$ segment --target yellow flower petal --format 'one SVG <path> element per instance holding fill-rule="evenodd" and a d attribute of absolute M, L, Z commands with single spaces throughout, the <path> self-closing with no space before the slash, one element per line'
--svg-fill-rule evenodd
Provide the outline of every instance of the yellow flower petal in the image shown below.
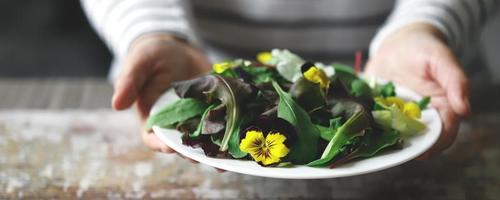
<path fill-rule="evenodd" d="M 257 61 L 261 62 L 259 63 L 263 63 L 265 64 L 269 62 L 272 58 L 272 54 L 269 52 L 261 52 L 257 54 Z"/>
<path fill-rule="evenodd" d="M 320 84 L 320 87 L 323 88 L 327 88 L 330 82 L 324 71 L 314 66 L 313 66 L 303 73 L 304 77 L 311 82 Z"/>
<path fill-rule="evenodd" d="M 264 145 L 265 141 L 265 139 L 262 132 L 261 131 L 251 130 L 249 131 L 247 131 L 246 134 L 245 138 L 242 140 L 241 141 L 240 146 L 240 150 L 244 152 L 252 154 L 253 153 L 258 150 Z"/>
<path fill-rule="evenodd" d="M 401 110 L 403 110 L 405 103 L 406 102 L 402 99 L 398 97 L 387 97 L 385 100 L 385 104 L 390 107 L 390 106 L 395 105 Z"/>
<path fill-rule="evenodd" d="M 409 102 L 404 104 L 403 113 L 408 116 L 415 119 L 419 119 L 421 116 L 421 112 L 420 108 L 416 103 L 412 102 Z"/>
<path fill-rule="evenodd" d="M 261 131 L 252 130 L 246 132 L 245 138 L 241 141 L 240 146 L 240 150 L 249 154 L 256 162 L 260 162 L 264 165 L 268 165 L 280 162 L 281 158 L 285 156 L 289 153 L 289 150 L 284 143 L 286 137 L 279 133 L 269 133 L 265 139 Z"/>
<path fill-rule="evenodd" d="M 232 64 L 229 62 L 223 62 L 221 63 L 215 63 L 213 66 L 213 71 L 218 74 L 220 74 L 227 70 L 228 69 L 232 67 Z"/>

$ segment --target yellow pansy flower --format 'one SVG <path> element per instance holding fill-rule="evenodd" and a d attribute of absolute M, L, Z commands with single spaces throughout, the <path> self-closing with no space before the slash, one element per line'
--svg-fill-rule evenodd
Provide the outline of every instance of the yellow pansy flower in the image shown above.
<path fill-rule="evenodd" d="M 222 73 L 233 66 L 234 65 L 230 62 L 223 62 L 221 63 L 217 63 L 213 64 L 213 71 L 218 74 L 221 74 Z"/>
<path fill-rule="evenodd" d="M 400 110 L 407 116 L 412 118 L 417 119 L 421 117 L 421 110 L 419 106 L 414 102 L 408 101 L 410 102 L 406 102 L 402 99 L 398 97 L 390 97 L 384 98 L 378 97 L 374 99 L 376 100 L 375 101 L 380 103 L 388 107 L 395 106 Z"/>
<path fill-rule="evenodd" d="M 272 54 L 271 53 L 266 51 L 267 52 L 261 52 L 257 54 L 257 61 L 259 61 L 261 63 L 265 64 L 269 62 L 272 58 Z"/>
<path fill-rule="evenodd" d="M 262 131 L 256 130 L 248 130 L 245 137 L 240 144 L 240 150 L 244 152 L 249 153 L 255 161 L 260 163 L 265 166 L 276 163 L 280 162 L 281 158 L 285 156 L 289 153 L 289 150 L 284 143 L 286 137 L 278 132 L 275 133 L 269 132 L 265 138 Z"/>
<path fill-rule="evenodd" d="M 330 82 L 330 81 L 323 70 L 318 68 L 315 66 L 311 66 L 310 68 L 306 70 L 303 74 L 304 78 L 311 82 L 319 84 L 321 88 L 326 88 L 329 86 Z"/>
<path fill-rule="evenodd" d="M 409 102 L 405 103 L 403 110 L 402 110 L 404 114 L 410 117 L 417 119 L 421 117 L 421 110 L 419 106 L 416 103 L 412 102 Z"/>

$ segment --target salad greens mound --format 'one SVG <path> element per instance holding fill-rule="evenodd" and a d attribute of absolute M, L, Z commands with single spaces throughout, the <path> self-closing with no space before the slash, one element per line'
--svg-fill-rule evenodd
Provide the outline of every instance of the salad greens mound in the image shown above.
<path fill-rule="evenodd" d="M 257 55 L 257 61 L 238 59 L 214 64 L 212 72 L 194 79 L 173 83 L 172 87 L 180 99 L 162 108 L 148 119 L 146 128 L 150 129 L 154 126 L 179 130 L 182 134 L 183 145 L 201 148 L 207 156 L 221 158 L 252 160 L 263 166 L 270 167 L 283 167 L 297 164 L 315 167 L 334 167 L 355 159 L 372 157 L 383 150 L 403 148 L 403 141 L 416 134 L 420 134 L 427 128 L 420 120 L 422 111 L 431 100 L 427 97 L 418 102 L 408 101 L 396 96 L 395 86 L 391 82 L 384 84 L 377 84 L 375 80 L 363 80 L 348 66 L 336 63 L 328 65 L 317 62 L 309 62 L 287 50 L 274 49 L 270 52 L 262 52 Z"/>

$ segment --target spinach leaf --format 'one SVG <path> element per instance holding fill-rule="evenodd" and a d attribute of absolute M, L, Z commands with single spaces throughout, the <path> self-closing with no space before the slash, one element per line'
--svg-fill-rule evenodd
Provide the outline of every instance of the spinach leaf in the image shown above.
<path fill-rule="evenodd" d="M 331 169 L 354 159 L 358 158 L 362 158 L 371 157 L 384 149 L 391 147 L 396 146 L 401 143 L 402 140 L 399 135 L 396 131 L 389 131 L 387 132 L 378 133 L 372 132 L 366 134 L 362 137 L 358 138 L 357 142 L 350 144 L 350 148 L 346 148 L 342 149 L 340 155 L 334 158 L 334 160 L 329 163 Z"/>
<path fill-rule="evenodd" d="M 300 77 L 292 86 L 289 91 L 289 92 L 299 105 L 309 113 L 314 110 L 326 106 L 326 99 L 325 90 L 321 89 L 319 84 L 313 83 L 307 80 L 303 77 Z"/>
<path fill-rule="evenodd" d="M 266 83 L 270 82 L 275 79 L 279 75 L 277 71 L 276 70 L 269 67 L 264 67 L 246 66 L 242 66 L 241 69 L 242 69 L 250 75 L 253 83 L 256 84 Z"/>
<path fill-rule="evenodd" d="M 356 113 L 351 116 L 344 124 L 337 129 L 337 131 L 328 144 L 320 158 L 307 164 L 309 166 L 323 166 L 329 163 L 337 154 L 341 152 L 341 148 L 348 144 L 352 140 L 357 137 L 363 136 L 366 130 L 370 128 L 370 123 L 368 118 L 363 110 L 359 109 Z"/>
<path fill-rule="evenodd" d="M 280 98 L 278 105 L 278 117 L 284 119 L 290 123 L 295 126 L 298 132 L 298 139 L 295 145 L 293 145 L 289 154 L 287 157 L 288 160 L 296 164 L 301 164 L 309 162 L 315 159 L 316 155 L 319 136 L 319 131 L 312 122 L 307 112 L 303 109 L 294 101 L 290 95 L 283 91 L 277 82 L 273 82 L 273 86 L 278 94 Z"/>
<path fill-rule="evenodd" d="M 177 123 L 191 118 L 202 114 L 208 106 L 207 104 L 202 101 L 196 99 L 190 98 L 184 98 L 186 99 L 181 99 L 174 102 L 163 107 L 156 113 L 149 117 L 146 124 L 146 129 L 149 130 L 152 126 L 156 125 L 165 128 L 171 128 Z"/>
<path fill-rule="evenodd" d="M 334 78 L 339 79 L 345 84 L 349 86 L 350 86 L 353 81 L 359 79 L 357 75 L 355 74 L 354 70 L 350 66 L 339 63 L 333 63 L 332 65 L 334 68 L 335 69 L 335 73 Z"/>
<path fill-rule="evenodd" d="M 396 96 L 395 87 L 393 83 L 391 82 L 389 82 L 381 86 L 377 86 L 376 89 L 376 95 L 374 96 L 381 96 L 385 98 L 387 97 Z"/>
<path fill-rule="evenodd" d="M 235 128 L 233 133 L 232 133 L 228 142 L 228 147 L 229 155 L 230 153 L 233 158 L 242 158 L 246 156 L 248 154 L 240 150 L 240 146 L 239 148 L 241 137 L 240 139 L 240 134 L 243 128 L 243 125 L 247 123 L 248 122 L 248 118 L 246 117 L 241 117 L 237 120 L 239 121 L 236 124 L 236 128 Z"/>
<path fill-rule="evenodd" d="M 358 79 L 351 81 L 351 93 L 356 97 L 372 98 L 372 91 L 368 84 L 363 80 L 359 79 Z"/>
<path fill-rule="evenodd" d="M 325 127 L 320 125 L 316 125 L 320 133 L 320 137 L 325 140 L 328 141 L 330 141 L 334 136 L 337 130 L 341 125 L 341 118 L 339 117 L 330 120 L 330 125 L 329 127 Z"/>
<path fill-rule="evenodd" d="M 361 145 L 358 150 L 355 151 L 352 157 L 352 159 L 356 158 L 367 157 L 371 157 L 375 155 L 375 154 L 388 147 L 398 144 L 401 140 L 401 138 L 397 131 L 386 131 L 388 132 L 383 132 L 379 134 L 368 134 L 363 138 L 366 140 L 365 145 Z"/>
<path fill-rule="evenodd" d="M 245 105 L 246 101 L 251 98 L 254 93 L 250 84 L 244 82 L 241 80 L 228 77 L 224 77 L 216 75 L 207 75 L 195 79 L 174 83 L 172 84 L 177 94 L 182 98 L 189 97 L 205 101 L 210 104 L 216 99 L 223 105 L 226 107 L 226 122 L 224 135 L 220 147 L 219 151 L 227 151 L 230 138 L 237 128 L 238 121 L 241 116 L 241 105 Z"/>

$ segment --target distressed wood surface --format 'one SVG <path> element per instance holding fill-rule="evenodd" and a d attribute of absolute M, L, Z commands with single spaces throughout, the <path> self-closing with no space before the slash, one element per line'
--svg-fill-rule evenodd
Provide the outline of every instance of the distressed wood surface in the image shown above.
<path fill-rule="evenodd" d="M 31 199 L 71 199 L 75 198 L 90 199 L 206 199 L 265 199 L 274 198 L 285 199 L 318 198 L 341 199 L 498 199 L 500 192 L 500 116 L 498 101 L 477 98 L 472 102 L 489 102 L 490 109 L 474 114 L 462 124 L 460 133 L 454 146 L 443 154 L 426 161 L 414 161 L 376 173 L 344 178 L 319 180 L 286 180 L 263 178 L 231 173 L 218 173 L 210 167 L 191 163 L 177 156 L 152 152 L 143 146 L 138 133 L 139 128 L 133 111 L 113 112 L 108 108 L 111 88 L 105 80 L 58 80 L 0 81 L 0 92 L 4 94 L 0 100 L 0 139 L 0 199 L 22 198 Z M 484 93 L 488 97 L 495 96 L 494 92 Z"/>

